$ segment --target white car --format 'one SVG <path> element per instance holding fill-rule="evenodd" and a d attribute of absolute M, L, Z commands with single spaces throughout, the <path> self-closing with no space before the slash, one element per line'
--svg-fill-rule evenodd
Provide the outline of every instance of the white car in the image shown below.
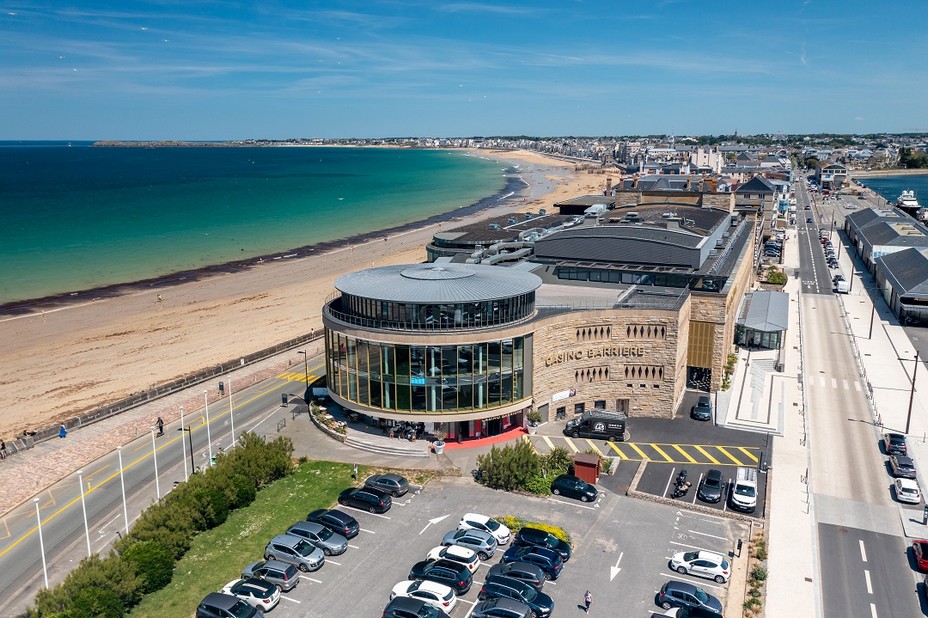
<path fill-rule="evenodd" d="M 490 517 L 484 515 L 473 513 L 468 513 L 463 516 L 458 525 L 458 529 L 476 529 L 488 532 L 496 538 L 497 544 L 501 546 L 508 544 L 511 538 L 511 532 L 509 528 Z"/>
<path fill-rule="evenodd" d="M 894 482 L 896 497 L 898 501 L 913 504 L 919 504 L 921 500 L 921 494 L 917 482 L 911 479 L 897 478 Z"/>
<path fill-rule="evenodd" d="M 681 574 L 686 574 L 713 579 L 720 584 L 725 583 L 730 578 L 731 572 L 730 563 L 722 554 L 701 550 L 700 551 L 682 552 L 673 555 L 669 563 L 670 568 Z"/>
<path fill-rule="evenodd" d="M 269 612 L 278 604 L 280 597 L 280 592 L 276 586 L 261 579 L 251 577 L 243 579 L 237 579 L 229 582 L 220 592 L 232 595 L 244 601 L 253 607 L 261 609 L 265 612 Z"/>
<path fill-rule="evenodd" d="M 418 581 L 406 580 L 395 585 L 390 595 L 390 600 L 398 596 L 414 598 L 429 604 L 448 614 L 453 610 L 457 599 L 455 592 L 449 586 L 426 580 Z"/>
<path fill-rule="evenodd" d="M 472 574 L 478 569 L 481 563 L 477 555 L 473 550 L 463 547 L 454 545 L 436 547 L 429 551 L 426 558 L 428 560 L 447 559 L 461 564 L 467 567 Z"/>

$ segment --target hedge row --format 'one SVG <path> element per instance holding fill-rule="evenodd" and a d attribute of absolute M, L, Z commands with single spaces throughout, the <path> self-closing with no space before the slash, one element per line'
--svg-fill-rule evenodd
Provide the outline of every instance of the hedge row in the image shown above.
<path fill-rule="evenodd" d="M 572 462 L 571 454 L 563 447 L 556 447 L 544 455 L 539 455 L 527 441 L 521 440 L 500 449 L 494 446 L 489 453 L 478 456 L 477 462 L 479 481 L 488 487 L 510 491 L 519 490 L 539 495 L 550 495 L 550 485 L 555 477 L 566 472 Z"/>
<path fill-rule="evenodd" d="M 290 473 L 293 469 L 291 440 L 281 437 L 267 443 L 255 434 L 246 433 L 239 438 L 237 448 L 219 455 L 214 465 L 179 485 L 159 502 L 144 511 L 127 536 L 117 541 L 105 558 L 95 554 L 85 559 L 56 587 L 40 591 L 28 616 L 63 618 L 120 618 L 140 601 L 142 595 L 161 589 L 171 581 L 175 562 L 189 549 L 193 536 L 223 523 L 231 510 L 247 506 L 255 499 L 257 490 Z"/>

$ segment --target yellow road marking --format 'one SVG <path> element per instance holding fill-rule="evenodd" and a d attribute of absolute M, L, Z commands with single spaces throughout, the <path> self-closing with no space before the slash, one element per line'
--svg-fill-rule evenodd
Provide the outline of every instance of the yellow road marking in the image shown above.
<path fill-rule="evenodd" d="M 652 459 L 646 455 L 635 443 L 626 443 L 630 446 L 639 454 L 641 459 L 644 460 L 650 461 Z"/>
<path fill-rule="evenodd" d="M 521 440 L 527 443 L 532 449 L 535 453 L 538 453 L 537 449 L 535 449 L 533 442 L 532 442 L 528 436 L 529 435 L 523 435 L 522 437 L 521 435 Z"/>
<path fill-rule="evenodd" d="M 750 451 L 743 447 L 736 447 L 755 463 L 759 461 L 757 457 L 753 455 Z"/>
<path fill-rule="evenodd" d="M 656 444 L 653 443 L 649 445 L 655 450 L 668 462 L 673 462 L 673 459 Z"/>
<path fill-rule="evenodd" d="M 622 460 L 629 460 L 629 458 L 626 454 L 621 451 L 615 443 L 610 441 L 606 443 L 611 449 L 615 451 Z"/>
<path fill-rule="evenodd" d="M 576 447 L 570 438 L 564 437 L 566 438 L 564 438 L 568 446 L 572 451 L 574 453 L 580 452 L 579 451 L 578 447 Z"/>
<path fill-rule="evenodd" d="M 84 477 L 88 484 L 88 489 L 90 486 L 90 480 L 96 475 L 110 467 L 110 464 L 106 464 L 97 470 L 88 475 Z"/>
<path fill-rule="evenodd" d="M 715 464 L 719 464 L 719 461 L 709 454 L 705 449 L 698 445 L 693 445 L 699 452 L 713 463 Z"/>
<path fill-rule="evenodd" d="M 600 449 L 589 439 L 586 439 L 586 441 L 590 446 L 599 456 L 603 456 L 604 455 Z"/>
<path fill-rule="evenodd" d="M 11 534 L 8 523 L 5 517 L 2 520 L 4 528 L 6 533 L 4 537 L 0 537 L 0 539 L 4 539 L 12 537 L 11 536 Z"/>
<path fill-rule="evenodd" d="M 550 449 L 554 449 L 556 447 L 555 446 L 548 436 L 541 436 L 543 440 Z"/>
<path fill-rule="evenodd" d="M 695 464 L 698 462 L 677 444 L 672 444 L 672 446 L 687 459 L 690 463 Z"/>
<path fill-rule="evenodd" d="M 743 465 L 742 462 L 737 459 L 728 452 L 725 448 L 721 446 L 717 446 L 716 449 L 727 457 L 733 461 L 738 465 Z"/>

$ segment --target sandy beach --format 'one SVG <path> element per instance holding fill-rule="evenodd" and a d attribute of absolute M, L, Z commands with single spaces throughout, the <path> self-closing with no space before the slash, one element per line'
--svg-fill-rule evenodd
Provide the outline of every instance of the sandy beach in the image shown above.
<path fill-rule="evenodd" d="M 478 152 L 479 156 L 566 170 L 535 181 L 524 198 L 449 221 L 426 225 L 359 244 L 339 247 L 315 256 L 287 261 L 270 262 L 239 272 L 219 274 L 172 286 L 134 290 L 89 301 L 84 297 L 73 303 L 36 304 L 24 307 L 22 313 L 0 319 L 0 366 L 5 367 L 0 385 L 0 437 L 8 439 L 26 430 L 43 428 L 146 388 L 322 328 L 321 306 L 334 291 L 333 281 L 343 274 L 372 266 L 422 262 L 426 258 L 424 247 L 436 231 L 502 214 L 548 207 L 569 197 L 602 192 L 606 176 L 574 171 L 574 165 L 529 152 Z"/>

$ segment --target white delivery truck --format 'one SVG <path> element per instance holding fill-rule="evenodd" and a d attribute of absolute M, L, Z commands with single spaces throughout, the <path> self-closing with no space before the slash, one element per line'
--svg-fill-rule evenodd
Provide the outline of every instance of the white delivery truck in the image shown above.
<path fill-rule="evenodd" d="M 732 482 L 729 495 L 729 507 L 735 510 L 750 513 L 754 513 L 757 502 L 757 495 L 758 473 L 756 468 L 742 467 L 738 467 L 736 477 Z"/>
<path fill-rule="evenodd" d="M 835 289 L 836 293 L 848 294 L 850 289 L 850 285 L 849 281 L 845 280 L 840 280 L 842 281 L 837 281 L 835 285 Z"/>

